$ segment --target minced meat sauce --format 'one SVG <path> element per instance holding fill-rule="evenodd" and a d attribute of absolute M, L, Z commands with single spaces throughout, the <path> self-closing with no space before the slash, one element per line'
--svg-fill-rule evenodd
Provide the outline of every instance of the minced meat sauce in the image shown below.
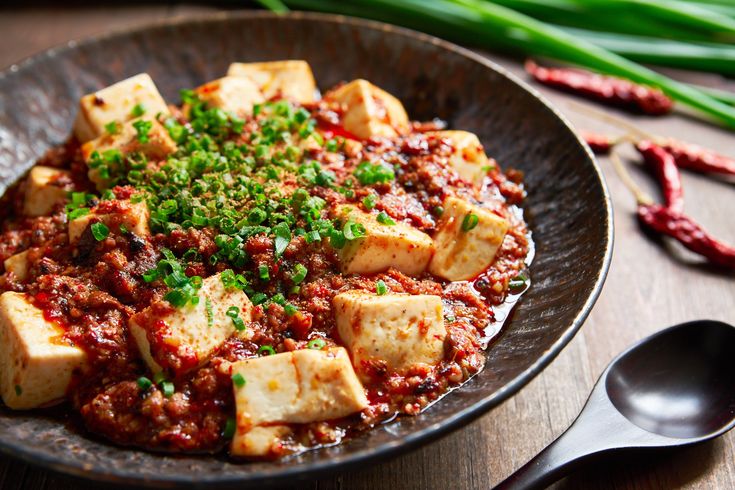
<path fill-rule="evenodd" d="M 23 216 L 24 183 L 6 193 L 0 245 L 0 261 L 28 249 L 28 272 L 23 281 L 10 272 L 0 276 L 0 290 L 29 293 L 46 318 L 63 327 L 66 340 L 86 351 L 91 368 L 73 380 L 66 396 L 89 430 L 120 444 L 161 451 L 212 452 L 223 450 L 232 434 L 227 427 L 235 412 L 232 381 L 226 366 L 233 361 L 314 346 L 339 345 L 331 299 L 339 292 L 349 290 L 375 291 L 379 281 L 392 293 L 441 295 L 447 332 L 444 359 L 435 367 L 419 367 L 397 376 L 378 361 L 367 367 L 372 382 L 365 383 L 370 407 L 342 420 L 299 425 L 281 448 L 283 455 L 298 447 L 312 447 L 335 442 L 402 414 L 414 415 L 482 369 L 495 309 L 527 285 L 526 269 L 531 243 L 519 207 L 524 196 L 519 172 L 504 172 L 491 160 L 481 191 L 462 179 L 447 161 L 453 150 L 451 141 L 425 135 L 442 127 L 439 123 L 413 124 L 408 135 L 390 139 L 359 140 L 340 127 L 341 106 L 323 101 L 301 106 L 282 102 L 267 103 L 253 115 L 239 120 L 201 106 L 190 120 L 175 106 L 165 125 L 180 147 L 173 159 L 150 161 L 135 156 L 121 160 L 115 153 L 96 157 L 112 184 L 102 193 L 89 180 L 78 142 L 72 140 L 48 152 L 37 164 L 71 170 L 72 179 L 63 183 L 72 197 L 56 205 L 51 215 L 31 218 Z M 393 221 L 407 223 L 430 235 L 435 231 L 445 197 L 467 195 L 510 222 L 510 228 L 490 268 L 471 281 L 449 283 L 427 273 L 412 278 L 394 269 L 372 275 L 342 275 L 334 242 L 359 238 L 359 228 L 342 231 L 332 223 L 329 210 L 344 202 L 383 212 Z M 203 278 L 232 269 L 255 306 L 247 327 L 253 334 L 248 341 L 231 336 L 202 367 L 170 379 L 173 389 L 164 390 L 143 362 L 127 326 L 130 317 L 164 298 L 172 289 L 160 279 L 145 278 L 164 258 L 161 251 L 168 250 L 182 263 L 186 276 Z M 89 226 L 72 247 L 67 236 L 70 215 L 84 209 L 111 215 L 122 201 L 137 197 L 151 208 L 151 236 L 141 236 L 132 231 L 95 235 Z M 381 162 L 365 180 L 354 177 L 361 162 Z M 247 176 L 246 191 L 231 187 L 239 174 Z M 203 201 L 218 203 L 194 212 L 186 207 Z M 298 264 L 308 273 L 297 284 L 293 277 Z M 275 235 L 271 228 L 283 220 L 288 232 Z M 323 221 L 320 238 L 315 233 L 314 219 Z M 185 363 L 187 359 L 173 358 L 165 362 Z M 152 379 L 151 387 L 139 380 Z"/>

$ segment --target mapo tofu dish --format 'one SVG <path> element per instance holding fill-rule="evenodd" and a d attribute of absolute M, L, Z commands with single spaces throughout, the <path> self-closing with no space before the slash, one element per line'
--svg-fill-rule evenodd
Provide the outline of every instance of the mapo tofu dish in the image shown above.
<path fill-rule="evenodd" d="M 527 287 L 532 246 L 521 208 L 524 193 L 520 172 L 502 169 L 484 150 L 476 134 L 446 128 L 442 121 L 412 122 L 398 99 L 362 78 L 320 92 L 306 61 L 232 63 L 225 77 L 180 92 L 180 104 L 167 104 L 149 75 L 139 74 L 82 97 L 69 141 L 47 152 L 20 182 L 5 192 L 0 245 L 0 395 L 9 410 L 41 410 L 60 403 L 88 430 L 118 444 L 169 452 L 227 452 L 235 458 L 272 459 L 349 439 L 398 415 L 415 415 L 484 368 L 484 352 L 515 298 Z"/>

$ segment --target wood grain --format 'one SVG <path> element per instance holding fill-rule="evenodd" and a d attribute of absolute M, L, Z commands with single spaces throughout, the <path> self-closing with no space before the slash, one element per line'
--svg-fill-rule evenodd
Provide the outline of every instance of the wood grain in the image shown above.
<path fill-rule="evenodd" d="M 635 202 L 616 176 L 607 158 L 601 160 L 615 206 L 616 238 L 613 264 L 604 290 L 584 328 L 549 367 L 518 394 L 471 425 L 431 445 L 384 464 L 294 487 L 328 489 L 365 489 L 488 488 L 512 472 L 562 432 L 577 415 L 595 381 L 610 359 L 632 342 L 669 325 L 698 318 L 710 318 L 735 323 L 735 277 L 701 265 L 697 258 L 672 245 L 642 236 L 634 217 Z M 667 454 L 621 455 L 608 458 L 554 485 L 558 489 L 669 489 L 735 489 L 735 435 L 731 433 L 713 442 Z M 0 9 L 0 28 L 5 42 L 0 43 L 0 67 L 6 66 L 33 53 L 72 39 L 176 15 L 194 15 L 215 7 L 181 5 L 174 1 L 152 5 L 99 7 L 78 5 L 67 9 L 50 5 L 32 8 Z M 684 180 L 687 211 L 719 237 L 735 244 L 735 228 L 731 214 L 735 206 L 735 185 L 686 173 Z M 660 119 L 628 118 L 653 133 L 682 138 L 735 156 L 735 141 L 733 134 L 678 115 Z M 0 489 L 91 489 L 97 486 L 38 470 L 5 458 L 0 458 Z M 574 112 L 568 105 L 569 97 L 540 88 L 578 128 L 600 130 L 617 134 L 615 130 Z M 735 82 L 716 77 L 676 72 L 677 78 L 735 91 Z M 655 195 L 656 187 L 648 175 L 635 165 L 632 151 L 630 165 L 634 177 Z M 523 78 L 521 62 L 487 54 Z"/>

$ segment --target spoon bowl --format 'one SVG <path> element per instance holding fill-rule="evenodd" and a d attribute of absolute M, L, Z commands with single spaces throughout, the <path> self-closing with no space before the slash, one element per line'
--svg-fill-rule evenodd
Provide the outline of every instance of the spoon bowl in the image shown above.
<path fill-rule="evenodd" d="M 644 430 L 670 438 L 689 439 L 707 438 L 732 428 L 735 409 L 735 329 L 724 323 L 708 321 L 697 321 L 676 326 L 651 336 L 624 353 L 611 364 L 606 377 L 605 388 L 612 404 L 628 420 Z"/>
<path fill-rule="evenodd" d="M 543 488 L 592 457 L 611 451 L 638 448 L 668 448 L 703 442 L 723 434 L 735 426 L 735 327 L 718 321 L 700 320 L 677 325 L 661 331 L 633 345 L 614 359 L 601 375 L 581 413 L 567 431 L 535 457 L 500 484 L 496 489 L 522 489 Z"/>

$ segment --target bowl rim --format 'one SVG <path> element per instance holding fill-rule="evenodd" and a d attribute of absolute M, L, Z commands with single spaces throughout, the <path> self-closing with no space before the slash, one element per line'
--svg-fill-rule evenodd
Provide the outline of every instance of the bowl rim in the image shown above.
<path fill-rule="evenodd" d="M 478 63 L 508 79 L 537 99 L 562 122 L 586 152 L 602 190 L 606 221 L 603 259 L 592 289 L 571 323 L 556 341 L 532 364 L 514 378 L 492 394 L 433 425 L 416 431 L 395 441 L 355 451 L 345 455 L 300 466 L 282 467 L 275 473 L 256 471 L 248 475 L 206 474 L 198 475 L 194 481 L 189 474 L 161 475 L 152 478 L 137 476 L 134 469 L 122 471 L 117 469 L 101 472 L 74 461 L 53 456 L 37 454 L 26 445 L 0 440 L 0 453 L 39 468 L 90 481 L 143 486 L 228 487 L 234 485 L 272 484 L 280 482 L 311 479 L 329 472 L 344 471 L 408 452 L 442 437 L 469 424 L 515 394 L 551 363 L 581 328 L 601 292 L 611 264 L 614 238 L 614 218 L 612 201 L 604 175 L 592 151 L 567 118 L 537 90 L 499 64 L 480 54 L 432 35 L 382 22 L 341 15 L 313 12 L 293 11 L 283 14 L 262 10 L 248 11 L 225 11 L 208 14 L 179 15 L 150 22 L 138 23 L 99 34 L 71 40 L 28 56 L 0 70 L 0 81 L 19 71 L 80 47 L 119 37 L 127 36 L 156 28 L 201 23 L 212 23 L 246 19 L 269 19 L 282 18 L 349 25 L 381 31 L 432 44 Z M 121 447 L 120 450 L 138 450 Z"/>

